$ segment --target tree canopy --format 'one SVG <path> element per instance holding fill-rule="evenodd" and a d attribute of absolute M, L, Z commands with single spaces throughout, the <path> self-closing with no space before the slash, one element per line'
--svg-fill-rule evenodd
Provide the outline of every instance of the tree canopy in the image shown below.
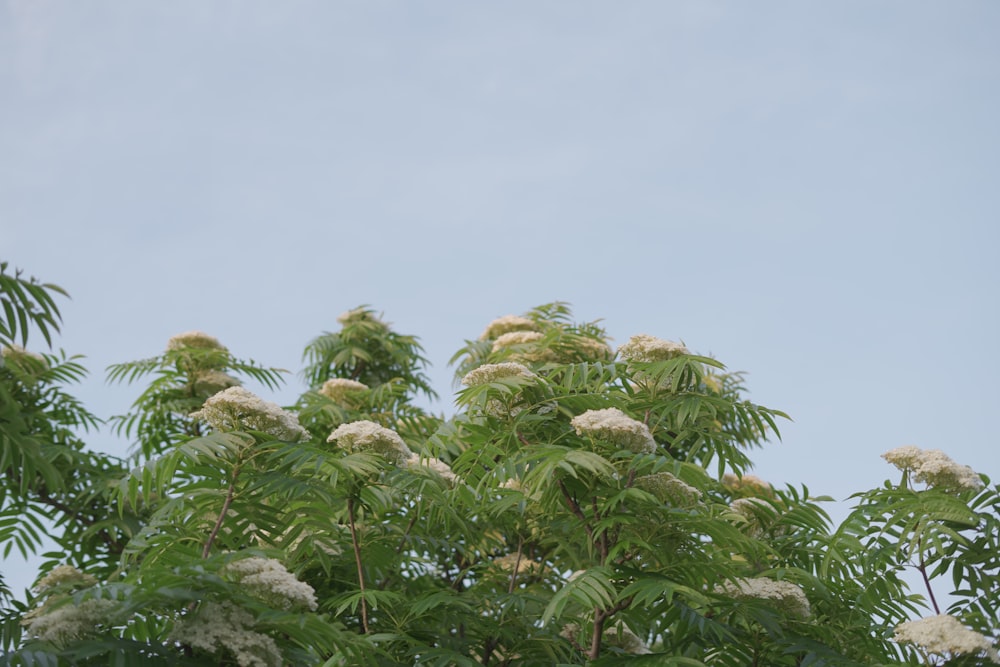
<path fill-rule="evenodd" d="M 11 665 L 496 665 L 977 665 L 1000 662 L 994 645 L 1000 632 L 1000 487 L 940 451 L 901 446 L 883 454 L 889 481 L 853 496 L 853 511 L 837 526 L 823 509 L 825 499 L 802 486 L 778 488 L 751 474 L 753 452 L 779 436 L 785 413 L 748 401 L 743 376 L 679 343 L 640 333 L 615 350 L 599 322 L 575 322 L 568 304 L 553 303 L 495 320 L 457 351 L 453 414 L 434 414 L 415 399 L 435 396 L 418 337 L 399 333 L 371 307 L 359 306 L 336 318 L 338 329 L 314 337 L 303 352 L 305 390 L 293 405 L 280 407 L 243 387 L 248 380 L 272 389 L 287 381 L 284 371 L 235 357 L 217 338 L 200 330 L 176 334 L 157 355 L 108 367 L 108 380 L 136 386 L 136 400 L 126 412 L 102 420 L 70 393 L 86 372 L 78 357 L 29 349 L 41 337 L 49 351 L 59 329 L 61 288 L 28 277 L 0 263 L 0 541 L 4 555 L 42 556 L 41 574 L 22 598 L 0 580 L 0 663 Z M 93 450 L 87 440 L 104 428 L 129 439 L 133 449 L 123 458 Z M 56 541 L 55 549 L 40 555 L 43 533 Z"/>

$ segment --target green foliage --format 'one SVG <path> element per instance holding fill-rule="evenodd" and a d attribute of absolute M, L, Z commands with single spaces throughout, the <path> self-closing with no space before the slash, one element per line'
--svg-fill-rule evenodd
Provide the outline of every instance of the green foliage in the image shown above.
<path fill-rule="evenodd" d="M 777 489 L 749 474 L 752 450 L 776 436 L 783 413 L 747 401 L 742 375 L 676 344 L 647 337 L 615 353 L 598 323 L 575 324 L 567 304 L 555 303 L 494 322 L 453 357 L 462 386 L 451 417 L 432 415 L 414 403 L 415 396 L 433 397 L 416 337 L 400 335 L 365 306 L 344 314 L 339 331 L 314 338 L 305 351 L 307 389 L 289 411 L 226 389 L 245 377 L 274 388 L 281 371 L 236 359 L 214 338 L 194 331 L 174 338 L 157 358 L 111 366 L 110 381 L 145 384 L 130 411 L 111 420 L 110 429 L 134 440 L 137 454 L 126 462 L 88 451 L 83 439 L 103 425 L 64 390 L 84 372 L 73 356 L 7 354 L 0 372 L 4 446 L 0 546 L 33 554 L 44 532 L 58 540 L 33 591 L 23 601 L 0 589 L 3 661 L 12 665 L 639 665 L 718 666 L 978 664 L 986 655 L 893 641 L 892 629 L 910 618 L 947 612 L 984 638 L 997 633 L 1000 490 L 963 479 L 968 487 L 914 487 L 908 467 L 901 482 L 858 494 L 854 512 L 837 528 L 808 488 Z M 27 288 L 5 295 L 7 344 L 31 326 L 55 330 L 59 317 L 44 287 Z M 911 590 L 909 570 L 926 582 Z"/>

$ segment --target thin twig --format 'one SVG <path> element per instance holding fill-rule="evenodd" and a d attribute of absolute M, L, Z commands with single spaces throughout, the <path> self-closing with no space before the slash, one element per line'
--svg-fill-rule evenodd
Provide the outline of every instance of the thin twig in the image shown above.
<path fill-rule="evenodd" d="M 211 548 L 220 530 L 234 497 L 236 483 L 239 473 L 239 468 L 234 468 L 232 479 L 227 490 L 227 494 L 217 520 L 204 546 L 202 554 L 202 558 L 206 558 L 210 555 Z"/>

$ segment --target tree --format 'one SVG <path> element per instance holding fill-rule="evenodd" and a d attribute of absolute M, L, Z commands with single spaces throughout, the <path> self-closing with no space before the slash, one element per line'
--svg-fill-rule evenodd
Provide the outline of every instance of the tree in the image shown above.
<path fill-rule="evenodd" d="M 42 527 L 51 523 L 57 540 L 27 601 L 3 593 L 2 660 L 10 665 L 620 665 L 970 665 L 996 659 L 1000 489 L 941 453 L 904 447 L 885 454 L 902 479 L 856 495 L 857 507 L 841 526 L 833 527 L 818 498 L 805 487 L 778 489 L 750 474 L 752 451 L 778 435 L 783 413 L 747 401 L 742 376 L 674 341 L 636 335 L 615 351 L 599 323 L 575 323 L 568 305 L 557 302 L 496 320 L 456 354 L 456 412 L 448 416 L 431 414 L 414 403 L 415 395 L 434 397 L 417 337 L 399 334 L 368 306 L 345 312 L 338 330 L 315 338 L 304 351 L 306 390 L 294 405 L 284 409 L 244 389 L 241 377 L 275 387 L 283 371 L 235 358 L 221 342 L 202 331 L 179 334 L 154 358 L 111 366 L 110 380 L 148 383 L 129 410 L 105 425 L 135 441 L 127 461 L 89 451 L 84 439 L 104 425 L 65 389 L 85 372 L 74 358 L 25 350 L 32 327 L 48 342 L 58 329 L 57 288 L 5 272 L 0 275 L 4 322 L 0 324 L 0 444 L 5 475 L 0 485 L 0 538 L 6 551 L 37 552 Z M 903 572 L 917 571 L 923 586 L 912 591 Z"/>

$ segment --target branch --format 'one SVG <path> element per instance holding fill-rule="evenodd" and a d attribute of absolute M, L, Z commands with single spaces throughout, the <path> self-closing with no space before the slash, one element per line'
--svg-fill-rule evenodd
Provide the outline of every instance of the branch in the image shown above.
<path fill-rule="evenodd" d="M 365 595 L 365 583 L 359 543 L 357 537 L 355 522 L 355 509 L 353 496 L 348 496 L 347 504 L 349 519 L 349 525 L 354 553 L 361 594 L 361 604 L 362 630 L 363 634 L 369 634 L 367 607 Z"/>
<path fill-rule="evenodd" d="M 227 494 L 217 520 L 205 544 L 202 554 L 203 559 L 208 557 L 212 546 L 219 532 L 233 500 L 235 492 L 235 486 L 240 470 L 237 466 L 233 472 L 232 480 L 227 490 Z"/>
<path fill-rule="evenodd" d="M 563 481 L 560 478 L 557 483 L 562 493 L 567 505 L 571 511 L 584 525 L 585 530 L 592 541 L 594 540 L 593 530 L 589 523 L 580 506 L 574 498 L 570 494 Z"/>

